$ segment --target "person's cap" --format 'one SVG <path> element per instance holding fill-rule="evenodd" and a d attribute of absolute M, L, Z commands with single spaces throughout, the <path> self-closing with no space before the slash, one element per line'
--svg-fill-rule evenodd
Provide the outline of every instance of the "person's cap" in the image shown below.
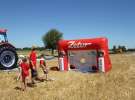
<path fill-rule="evenodd" d="M 34 45 L 32 45 L 32 49 L 35 49 L 37 47 Z"/>
<path fill-rule="evenodd" d="M 21 58 L 25 58 L 25 56 L 24 55 L 20 55 L 17 57 Z"/>

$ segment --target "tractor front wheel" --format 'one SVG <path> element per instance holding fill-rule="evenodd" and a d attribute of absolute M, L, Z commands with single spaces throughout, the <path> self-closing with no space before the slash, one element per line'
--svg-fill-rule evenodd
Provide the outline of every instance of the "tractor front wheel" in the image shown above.
<path fill-rule="evenodd" d="M 8 46 L 1 46 L 0 49 L 0 69 L 9 70 L 7 69 L 12 69 L 16 67 L 17 67 L 17 62 L 18 58 L 17 54 L 15 50 L 15 48 Z"/>

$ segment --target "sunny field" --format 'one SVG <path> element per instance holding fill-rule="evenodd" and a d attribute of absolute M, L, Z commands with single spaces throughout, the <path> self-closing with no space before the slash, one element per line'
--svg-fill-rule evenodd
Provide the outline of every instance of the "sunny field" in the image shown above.
<path fill-rule="evenodd" d="M 37 87 L 32 88 L 28 87 L 27 91 L 23 92 L 19 90 L 18 90 L 14 88 L 20 86 L 20 82 L 15 80 L 16 74 L 16 72 L 0 72 L 0 80 L 1 78 L 0 85 L 0 100 L 135 100 L 135 54 L 118 54 L 116 55 L 111 55 L 112 66 L 112 70 L 110 72 L 106 73 L 87 73 L 74 72 L 72 71 L 66 72 L 50 71 L 49 76 L 51 78 L 55 80 L 53 81 L 44 82 L 40 83 L 37 83 Z M 50 61 L 47 61 L 47 65 L 50 67 L 57 66 L 57 59 L 54 59 Z M 43 75 L 40 69 L 39 70 L 41 76 Z"/>

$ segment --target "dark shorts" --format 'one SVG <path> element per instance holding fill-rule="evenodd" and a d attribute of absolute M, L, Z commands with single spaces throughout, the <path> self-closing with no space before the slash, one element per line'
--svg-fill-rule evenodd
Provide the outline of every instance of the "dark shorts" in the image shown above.
<path fill-rule="evenodd" d="M 37 70 L 35 70 L 31 69 L 31 77 L 34 78 L 38 77 L 38 75 Z"/>

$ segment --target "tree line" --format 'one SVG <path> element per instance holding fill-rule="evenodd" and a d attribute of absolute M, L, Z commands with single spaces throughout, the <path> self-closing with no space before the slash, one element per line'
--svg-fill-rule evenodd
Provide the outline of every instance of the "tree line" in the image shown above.
<path fill-rule="evenodd" d="M 23 50 L 27 50 L 25 51 L 30 50 L 33 48 L 29 47 L 26 47 L 22 48 L 17 48 L 15 49 L 20 51 Z M 36 47 L 36 50 L 42 51 L 46 49 L 45 47 Z"/>

